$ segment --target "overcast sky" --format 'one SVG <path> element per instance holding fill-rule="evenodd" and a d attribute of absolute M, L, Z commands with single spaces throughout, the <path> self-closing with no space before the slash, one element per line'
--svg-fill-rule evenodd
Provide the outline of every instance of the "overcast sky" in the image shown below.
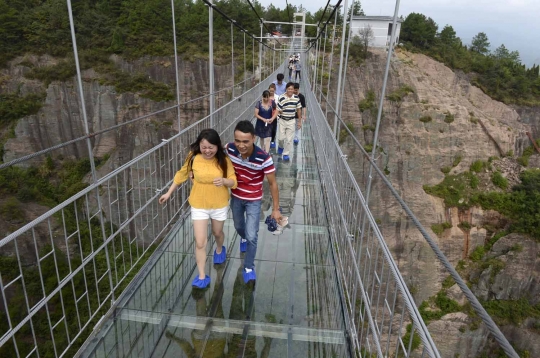
<path fill-rule="evenodd" d="M 405 17 L 412 12 L 421 13 L 433 19 L 438 25 L 440 30 L 447 24 L 451 25 L 465 44 L 470 44 L 472 37 L 479 32 L 485 32 L 490 40 L 492 51 L 502 43 L 511 51 L 515 50 L 519 51 L 522 62 L 529 67 L 535 63 L 540 65 L 540 0 L 403 0 L 400 4 L 399 14 Z M 360 0 L 366 15 L 393 15 L 395 7 L 395 0 Z M 288 4 L 301 5 L 313 13 L 326 5 L 326 0 L 291 0 Z M 259 0 L 263 6 L 267 6 L 271 3 L 280 8 L 285 8 L 285 0 Z M 331 4 L 336 4 L 338 0 L 331 0 Z"/>

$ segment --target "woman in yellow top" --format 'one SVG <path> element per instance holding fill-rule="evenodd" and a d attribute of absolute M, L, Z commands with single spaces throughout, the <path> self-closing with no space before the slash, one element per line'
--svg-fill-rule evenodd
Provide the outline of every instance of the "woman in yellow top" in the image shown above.
<path fill-rule="evenodd" d="M 219 134 L 213 129 L 204 129 L 199 135 L 197 139 L 191 146 L 191 151 L 185 163 L 175 176 L 172 184 L 167 193 L 161 196 L 159 200 L 160 205 L 165 203 L 178 186 L 187 180 L 191 171 L 193 175 L 193 185 L 189 199 L 196 243 L 195 255 L 199 274 L 193 281 L 193 287 L 206 288 L 210 282 L 210 277 L 205 272 L 207 234 L 208 220 L 211 219 L 213 233 L 216 243 L 216 248 L 214 252 L 214 264 L 222 264 L 226 258 L 226 250 L 223 245 L 224 239 L 223 227 L 228 213 L 230 193 L 229 188 L 237 188 L 237 181 L 233 166 L 228 156 L 224 153 Z"/>

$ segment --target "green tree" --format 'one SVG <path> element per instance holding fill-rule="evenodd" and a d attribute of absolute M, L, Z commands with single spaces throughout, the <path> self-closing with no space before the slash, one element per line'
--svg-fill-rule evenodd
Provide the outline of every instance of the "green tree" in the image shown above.
<path fill-rule="evenodd" d="M 450 46 L 453 46 L 459 42 L 460 42 L 460 40 L 457 36 L 455 31 L 452 26 L 448 25 L 446 25 L 441 31 L 439 34 L 439 38 L 442 44 Z"/>
<path fill-rule="evenodd" d="M 349 9 L 347 16 L 347 18 L 350 18 L 351 12 L 352 11 L 353 12 L 353 16 L 365 16 L 365 14 L 362 8 L 360 1 L 353 1 L 353 3 Z"/>
<path fill-rule="evenodd" d="M 471 50 L 472 50 L 481 54 L 485 54 L 489 53 L 489 49 L 490 45 L 487 35 L 483 32 L 479 33 L 473 37 L 471 46 Z"/>
<path fill-rule="evenodd" d="M 427 49 L 431 47 L 434 43 L 438 27 L 434 20 L 422 14 L 416 13 L 410 13 L 402 24 L 401 33 L 401 39 L 408 42 L 417 47 Z"/>

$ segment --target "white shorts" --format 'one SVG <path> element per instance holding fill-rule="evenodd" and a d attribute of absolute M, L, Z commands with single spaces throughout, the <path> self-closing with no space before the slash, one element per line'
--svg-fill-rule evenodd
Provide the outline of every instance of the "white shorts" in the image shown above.
<path fill-rule="evenodd" d="M 211 219 L 219 221 L 226 221 L 229 207 L 228 206 L 218 209 L 203 209 L 191 208 L 191 220 L 204 220 Z"/>

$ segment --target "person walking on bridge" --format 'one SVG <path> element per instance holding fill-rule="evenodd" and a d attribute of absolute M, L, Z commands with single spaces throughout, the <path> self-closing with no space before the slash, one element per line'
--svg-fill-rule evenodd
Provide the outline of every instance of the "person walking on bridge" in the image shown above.
<path fill-rule="evenodd" d="M 276 85 L 273 83 L 271 83 L 268 89 L 268 90 L 270 94 L 269 98 L 272 102 L 273 104 L 273 108 L 275 108 L 277 114 L 277 97 L 275 94 L 276 89 Z M 275 140 L 277 132 L 277 116 L 271 124 L 272 126 L 270 149 L 274 149 L 276 147 Z"/>
<path fill-rule="evenodd" d="M 198 270 L 198 274 L 194 279 L 192 285 L 199 288 L 206 288 L 210 283 L 210 277 L 205 272 L 208 220 L 211 220 L 212 230 L 216 243 L 216 248 L 214 252 L 214 264 L 220 264 L 226 261 L 226 249 L 224 245 L 224 223 L 227 217 L 229 206 L 229 188 L 237 189 L 237 178 L 231 161 L 224 152 L 219 134 L 213 129 L 203 129 L 196 140 L 191 146 L 191 150 L 181 169 L 176 174 L 172 184 L 167 193 L 159 197 L 159 204 L 164 204 L 178 187 L 189 178 L 193 178 L 193 185 L 189 199 L 196 243 L 195 255 Z"/>
<path fill-rule="evenodd" d="M 254 263 L 256 253 L 263 192 L 263 181 L 265 175 L 268 180 L 273 201 L 272 217 L 280 224 L 282 218 L 279 208 L 279 197 L 278 186 L 275 175 L 275 169 L 271 155 L 255 145 L 255 128 L 249 120 L 242 120 L 236 126 L 234 132 L 234 142 L 226 144 L 226 152 L 234 167 L 238 181 L 238 186 L 232 190 L 231 207 L 235 229 L 240 237 L 240 251 L 245 252 L 243 276 L 245 283 L 256 279 Z"/>
<path fill-rule="evenodd" d="M 297 82 L 301 81 L 301 74 L 302 66 L 299 60 L 298 59 L 295 63 L 295 82 Z"/>
<path fill-rule="evenodd" d="M 297 125 L 293 142 L 296 146 L 299 142 L 300 132 L 301 125 L 299 128 L 298 125 L 298 121 L 300 121 L 302 125 L 305 121 L 307 117 L 306 116 L 306 104 L 305 97 L 304 95 L 300 93 L 300 84 L 295 82 L 294 87 L 294 94 L 298 96 L 302 107 L 301 112 L 302 116 L 300 117 L 298 116 L 298 112 L 294 114 L 297 122 Z"/>
<path fill-rule="evenodd" d="M 290 161 L 290 150 L 296 126 L 300 130 L 302 123 L 300 120 L 295 124 L 295 114 L 297 114 L 298 118 L 301 118 L 301 110 L 302 106 L 299 97 L 294 94 L 294 83 L 288 82 L 286 89 L 286 93 L 279 97 L 277 103 L 277 108 L 279 113 L 278 128 L 279 131 L 278 136 L 278 154 L 283 156 L 284 161 Z"/>
<path fill-rule="evenodd" d="M 260 145 L 268 154 L 270 151 L 270 145 L 272 134 L 272 127 L 277 115 L 276 105 L 270 98 L 270 92 L 266 89 L 262 94 L 262 99 L 255 104 L 254 114 L 257 120 L 256 121 L 255 129 L 257 138 L 260 138 Z"/>
<path fill-rule="evenodd" d="M 271 83 L 275 85 L 275 95 L 278 97 L 285 93 L 286 89 L 286 83 L 282 80 L 284 80 L 284 76 L 282 73 L 278 73 L 277 75 L 277 79 L 278 80 Z M 276 144 L 275 145 L 276 141 L 275 139 L 278 132 L 278 121 L 274 121 L 274 129 L 270 148 L 275 148 Z"/>
<path fill-rule="evenodd" d="M 286 82 L 284 82 L 284 76 L 282 73 L 278 73 L 277 76 L 277 80 L 272 83 L 275 84 L 276 88 L 275 93 L 278 97 L 286 92 Z"/>

